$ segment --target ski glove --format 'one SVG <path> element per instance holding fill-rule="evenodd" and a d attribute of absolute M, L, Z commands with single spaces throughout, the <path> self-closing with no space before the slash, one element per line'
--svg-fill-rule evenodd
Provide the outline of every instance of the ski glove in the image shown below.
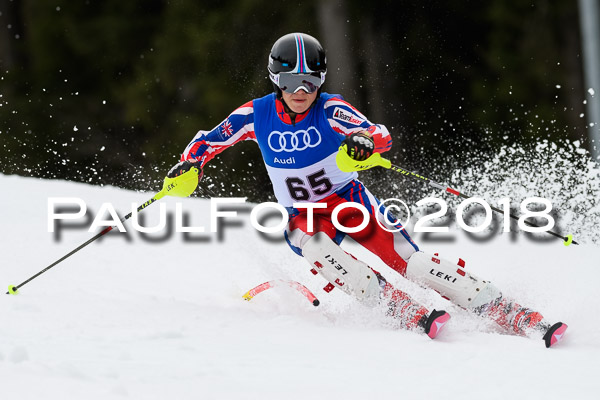
<path fill-rule="evenodd" d="M 182 161 L 178 163 L 171 168 L 167 174 L 167 178 L 174 178 L 183 174 L 191 169 L 191 168 L 196 167 L 199 169 L 198 181 L 200 181 L 203 175 L 203 171 L 201 167 L 200 168 L 200 163 L 196 160 L 190 159 L 192 160 L 188 160 Z"/>
<path fill-rule="evenodd" d="M 360 132 L 353 133 L 346 137 L 343 143 L 346 144 L 347 150 L 348 155 L 355 160 L 359 161 L 363 161 L 369 158 L 373 154 L 375 147 L 373 140 L 366 132 L 362 131 Z"/>

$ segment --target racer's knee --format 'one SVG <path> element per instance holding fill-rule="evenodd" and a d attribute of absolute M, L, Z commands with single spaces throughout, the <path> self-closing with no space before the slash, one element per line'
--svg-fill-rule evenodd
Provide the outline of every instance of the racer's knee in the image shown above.
<path fill-rule="evenodd" d="M 303 249 L 305 245 L 316 232 L 323 232 L 339 245 L 344 235 L 339 234 L 331 222 L 329 223 L 321 218 L 316 218 L 313 220 L 312 229 L 309 229 L 308 219 L 305 214 L 301 214 L 291 219 L 284 233 L 284 236 L 288 244 L 295 253 L 301 256 L 303 255 Z"/>
<path fill-rule="evenodd" d="M 293 231 L 289 231 L 287 230 L 283 233 L 287 243 L 294 252 L 299 255 L 303 257 L 302 249 L 304 245 L 308 240 L 311 236 L 306 233 L 299 230 Z"/>

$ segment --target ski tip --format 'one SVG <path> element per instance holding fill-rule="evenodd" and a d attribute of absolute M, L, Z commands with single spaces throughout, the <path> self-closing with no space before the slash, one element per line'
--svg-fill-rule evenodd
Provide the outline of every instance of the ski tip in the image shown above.
<path fill-rule="evenodd" d="M 561 322 L 557 322 L 557 323 L 551 326 L 543 337 L 545 344 L 546 348 L 553 346 L 562 340 L 564 336 L 565 332 L 568 327 L 567 325 Z"/>
<path fill-rule="evenodd" d="M 569 234 L 565 236 L 564 241 L 564 245 L 567 246 L 568 246 L 573 243 L 573 235 L 571 234 Z"/>
<path fill-rule="evenodd" d="M 244 300 L 249 301 L 254 297 L 248 292 L 246 293 L 242 296 Z"/>
<path fill-rule="evenodd" d="M 312 303 L 315 307 L 319 306 L 320 302 L 319 300 L 315 298 Z"/>
<path fill-rule="evenodd" d="M 442 310 L 438 311 L 434 309 L 431 313 L 427 321 L 425 328 L 425 333 L 432 339 L 436 338 L 441 330 L 446 324 L 450 318 L 450 314 Z"/>
<path fill-rule="evenodd" d="M 9 285 L 8 288 L 8 292 L 5 294 L 8 294 L 15 295 L 19 293 L 17 289 L 16 289 L 14 285 Z"/>

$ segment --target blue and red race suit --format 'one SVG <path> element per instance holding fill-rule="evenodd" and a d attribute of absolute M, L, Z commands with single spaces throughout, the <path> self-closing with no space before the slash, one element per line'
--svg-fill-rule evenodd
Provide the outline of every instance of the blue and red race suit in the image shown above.
<path fill-rule="evenodd" d="M 404 230 L 394 233 L 381 229 L 375 219 L 392 227 L 393 223 L 383 217 L 383 210 L 378 200 L 358 181 L 356 172 L 343 172 L 337 166 L 335 159 L 340 145 L 346 136 L 355 132 L 367 131 L 375 142 L 375 152 L 383 153 L 391 148 L 391 137 L 385 126 L 371 123 L 365 116 L 338 95 L 321 93 L 311 108 L 302 114 L 298 114 L 293 122 L 286 112 L 283 104 L 273 93 L 249 102 L 236 109 L 223 121 L 210 131 L 199 131 L 182 154 L 181 160 L 197 159 L 202 167 L 223 150 L 241 141 L 252 140 L 258 144 L 278 202 L 289 210 L 290 220 L 285 235 L 288 242 L 294 251 L 301 255 L 303 245 L 313 233 L 306 228 L 306 210 L 294 208 L 294 203 L 311 202 L 326 202 L 329 207 L 314 214 L 319 220 L 319 230 L 324 231 L 338 243 L 343 239 L 343 233 L 335 229 L 331 222 L 331 212 L 335 206 L 343 202 L 357 202 L 366 207 L 372 219 L 368 226 L 370 234 L 360 233 L 350 235 L 381 258 L 388 265 L 404 275 L 407 260 L 418 248 Z M 351 227 L 354 219 L 358 221 L 355 226 L 360 224 L 363 215 L 351 216 L 353 208 L 347 208 L 339 216 L 346 219 L 345 226 Z"/>

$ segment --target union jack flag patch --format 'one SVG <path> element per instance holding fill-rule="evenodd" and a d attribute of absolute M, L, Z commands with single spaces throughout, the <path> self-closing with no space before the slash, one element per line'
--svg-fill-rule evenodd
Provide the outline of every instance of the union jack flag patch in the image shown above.
<path fill-rule="evenodd" d="M 232 126 L 228 119 L 226 119 L 223 123 L 221 127 L 222 134 L 225 136 L 231 136 L 233 133 Z"/>

